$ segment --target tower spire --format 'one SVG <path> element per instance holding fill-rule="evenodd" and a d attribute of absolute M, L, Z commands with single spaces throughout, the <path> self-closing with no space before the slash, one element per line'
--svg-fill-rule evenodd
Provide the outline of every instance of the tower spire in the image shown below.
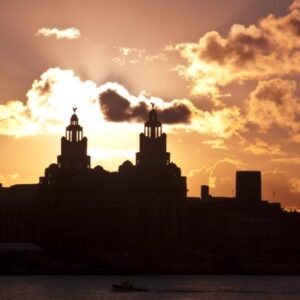
<path fill-rule="evenodd" d="M 79 123 L 78 117 L 76 113 L 78 107 L 73 107 L 73 113 L 70 119 L 70 123 L 66 129 L 66 135 L 62 138 L 61 145 L 61 154 L 58 158 L 58 165 L 63 168 L 70 169 L 82 169 L 90 167 L 90 158 L 87 154 L 87 138 L 83 136 L 83 130 Z"/>
<path fill-rule="evenodd" d="M 83 137 L 83 132 L 82 128 L 79 124 L 78 116 L 76 114 L 77 107 L 73 107 L 73 112 L 74 112 L 70 119 L 70 123 L 69 125 L 66 129 L 66 139 L 71 142 L 79 142 Z"/>
<path fill-rule="evenodd" d="M 148 119 L 145 123 L 144 134 L 148 137 L 153 138 L 157 138 L 161 136 L 162 134 L 162 125 L 160 121 L 158 119 L 158 114 L 155 108 L 153 107 L 155 106 L 154 103 L 151 103 L 152 109 L 149 113 L 148 118 Z"/>

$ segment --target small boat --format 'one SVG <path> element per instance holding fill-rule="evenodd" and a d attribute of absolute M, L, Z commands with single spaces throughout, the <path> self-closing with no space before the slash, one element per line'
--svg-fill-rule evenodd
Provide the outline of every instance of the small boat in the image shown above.
<path fill-rule="evenodd" d="M 149 292 L 149 289 L 145 287 L 137 287 L 133 286 L 130 282 L 126 281 L 126 282 L 119 284 L 113 284 L 112 287 L 112 291 L 117 292 Z"/>

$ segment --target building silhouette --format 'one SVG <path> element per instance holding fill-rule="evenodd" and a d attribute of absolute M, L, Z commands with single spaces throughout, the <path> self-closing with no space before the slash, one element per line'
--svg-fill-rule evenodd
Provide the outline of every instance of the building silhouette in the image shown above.
<path fill-rule="evenodd" d="M 74 113 L 71 117 L 70 121 L 70 125 L 66 129 L 66 136 L 61 138 L 61 154 L 62 155 L 58 156 L 57 163 L 59 168 L 66 169 L 74 170 L 90 168 L 90 158 L 87 154 L 87 138 L 83 136 L 83 132 L 82 128 L 78 123 L 78 118 L 75 113 L 77 108 L 73 108 Z"/>
<path fill-rule="evenodd" d="M 285 212 L 278 203 L 270 203 L 261 199 L 261 173 L 257 171 L 237 171 L 236 176 L 236 197 L 215 197 L 209 194 L 209 186 L 201 186 L 201 194 L 197 197 L 187 197 L 186 177 L 182 176 L 180 168 L 173 162 L 167 149 L 167 135 L 163 132 L 157 111 L 153 106 L 144 125 L 144 132 L 140 134 L 139 152 L 136 153 L 136 163 L 126 161 L 120 165 L 117 172 L 106 171 L 101 166 L 91 167 L 90 158 L 87 154 L 88 141 L 84 134 L 74 107 L 65 136 L 61 138 L 61 152 L 56 162 L 47 167 L 38 184 L 16 185 L 8 188 L 0 187 L 0 243 L 34 243 L 52 255 L 64 261 L 83 262 L 95 268 L 97 266 L 129 270 L 138 264 L 145 271 L 156 270 L 166 265 L 173 266 L 181 262 L 185 266 L 201 262 L 214 261 L 209 270 L 217 272 L 221 270 L 214 268 L 216 262 L 224 264 L 233 262 L 272 263 L 300 263 L 300 214 L 295 212 Z M 179 270 L 193 271 L 192 267 Z"/>
<path fill-rule="evenodd" d="M 145 123 L 144 129 L 144 133 L 140 133 L 140 151 L 136 155 L 136 165 L 139 166 L 151 168 L 163 167 L 170 164 L 170 153 L 166 152 L 167 142 L 167 138 L 165 133 L 162 133 L 162 125 L 158 118 L 157 111 L 153 108 L 149 114 L 149 119 Z"/>
<path fill-rule="evenodd" d="M 46 169 L 44 177 L 40 177 L 39 192 L 39 215 L 37 241 L 39 245 L 54 250 L 59 243 L 60 248 L 71 250 L 75 248 L 80 240 L 80 249 L 95 249 L 102 252 L 108 251 L 112 252 L 117 251 L 127 252 L 131 251 L 147 253 L 154 253 L 160 249 L 163 244 L 167 247 L 181 243 L 182 235 L 183 208 L 186 197 L 186 178 L 181 176 L 181 171 L 175 164 L 170 162 L 170 155 L 166 150 L 166 134 L 162 133 L 162 127 L 158 119 L 156 110 L 152 109 L 145 124 L 145 130 L 140 136 L 140 150 L 136 155 L 136 166 L 127 160 L 120 166 L 118 172 L 109 172 L 98 166 L 90 169 L 90 159 L 87 155 L 87 139 L 83 136 L 77 115 L 73 114 L 66 132 L 66 137 L 61 138 L 61 154 L 57 159 L 57 164 L 52 164 Z"/>
<path fill-rule="evenodd" d="M 261 173 L 258 171 L 238 171 L 236 174 L 236 199 L 239 201 L 257 202 L 261 201 Z"/>

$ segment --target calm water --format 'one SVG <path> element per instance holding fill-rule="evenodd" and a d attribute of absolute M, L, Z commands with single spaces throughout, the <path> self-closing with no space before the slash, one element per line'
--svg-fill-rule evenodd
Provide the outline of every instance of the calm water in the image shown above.
<path fill-rule="evenodd" d="M 241 299 L 245 300 L 250 299 L 273 299 L 277 300 L 288 299 L 300 299 L 300 277 L 278 276 L 25 276 L 10 277 L 4 276 L 0 278 L 0 300 L 13 299 L 28 299 L 32 300 L 51 299 L 101 299 L 105 300 L 112 299 L 166 299 L 170 300 L 175 299 L 207 299 L 211 300 L 220 299 L 224 300 L 231 299 Z M 148 293 L 115 293 L 110 291 L 112 283 L 120 283 L 127 280 L 135 285 L 146 286 L 152 291 Z"/>

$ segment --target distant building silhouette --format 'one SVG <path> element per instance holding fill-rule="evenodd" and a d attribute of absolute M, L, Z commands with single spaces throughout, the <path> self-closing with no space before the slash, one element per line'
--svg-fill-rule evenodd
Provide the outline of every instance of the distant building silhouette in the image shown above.
<path fill-rule="evenodd" d="M 201 188 L 201 199 L 204 200 L 208 200 L 210 197 L 209 190 L 209 186 L 207 185 L 202 185 Z"/>
<path fill-rule="evenodd" d="M 158 266 L 166 263 L 193 262 L 209 258 L 226 261 L 275 262 L 285 262 L 300 261 L 300 214 L 284 212 L 278 203 L 270 203 L 261 199 L 261 173 L 257 171 L 237 171 L 236 176 L 236 197 L 215 197 L 210 194 L 208 186 L 202 186 L 200 197 L 187 197 L 186 177 L 182 176 L 180 168 L 170 160 L 170 154 L 167 150 L 167 136 L 163 131 L 156 109 L 153 106 L 144 125 L 144 132 L 140 134 L 140 143 L 135 165 L 129 160 L 120 165 L 117 172 L 109 172 L 98 166 L 91 168 L 90 158 L 87 154 L 87 138 L 83 136 L 83 130 L 79 123 L 75 108 L 69 124 L 66 129 L 66 135 L 61 138 L 61 152 L 56 162 L 46 168 L 44 176 L 40 177 L 39 184 L 17 185 L 7 188 L 0 187 L 0 243 L 34 243 L 52 253 L 65 259 L 113 265 L 120 257 L 127 263 L 138 259 L 149 266 Z"/>
<path fill-rule="evenodd" d="M 248 201 L 250 202 L 261 201 L 261 172 L 257 171 L 238 171 L 236 174 L 236 196 L 237 200 L 242 201 Z"/>

